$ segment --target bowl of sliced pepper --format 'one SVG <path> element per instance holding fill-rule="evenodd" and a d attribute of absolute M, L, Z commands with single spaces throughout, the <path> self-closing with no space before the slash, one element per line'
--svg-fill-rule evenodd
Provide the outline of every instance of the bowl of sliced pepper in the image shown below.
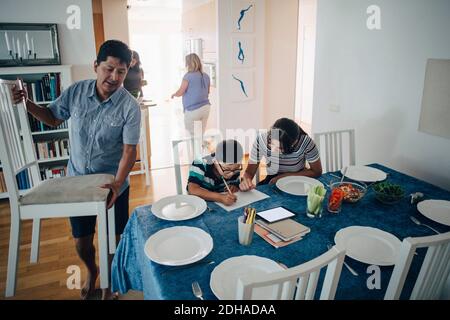
<path fill-rule="evenodd" d="M 342 202 L 344 197 L 344 193 L 340 188 L 336 187 L 331 189 L 331 192 L 328 200 L 327 209 L 330 213 L 339 213 L 341 210 Z"/>
<path fill-rule="evenodd" d="M 336 182 L 331 184 L 330 188 L 331 188 L 332 191 L 334 188 L 338 188 L 343 191 L 344 194 L 343 199 L 344 202 L 354 203 L 358 202 L 361 198 L 363 198 L 367 191 L 367 187 L 364 183 L 360 182 L 350 182 L 344 181 L 346 182 Z"/>

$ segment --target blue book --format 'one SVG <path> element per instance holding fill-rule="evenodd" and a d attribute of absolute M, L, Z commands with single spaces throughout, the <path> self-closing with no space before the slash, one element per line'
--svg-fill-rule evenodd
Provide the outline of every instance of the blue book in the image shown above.
<path fill-rule="evenodd" d="M 36 83 L 36 90 L 35 95 L 36 93 L 36 98 L 37 102 L 42 102 L 44 100 L 42 92 L 42 82 L 41 80 L 37 80 Z"/>

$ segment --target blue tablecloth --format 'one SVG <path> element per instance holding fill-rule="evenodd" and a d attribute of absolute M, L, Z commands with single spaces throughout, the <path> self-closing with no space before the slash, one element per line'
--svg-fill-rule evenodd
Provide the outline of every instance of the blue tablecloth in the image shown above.
<path fill-rule="evenodd" d="M 251 246 L 241 246 L 238 242 L 237 219 L 242 213 L 242 209 L 227 212 L 214 203 L 207 203 L 214 211 L 207 211 L 197 218 L 186 221 L 172 222 L 159 219 L 151 213 L 151 206 L 144 206 L 135 209 L 125 229 L 112 264 L 112 290 L 124 293 L 131 289 L 143 291 L 145 299 L 171 299 L 184 300 L 195 299 L 191 290 L 191 282 L 198 281 L 203 290 L 205 299 L 216 299 L 209 286 L 211 272 L 222 261 L 231 257 L 243 255 L 256 255 L 282 262 L 290 268 L 310 260 L 327 251 L 327 244 L 334 243 L 334 237 L 337 231 L 343 228 L 355 225 L 375 227 L 393 234 L 401 240 L 407 237 L 427 236 L 435 233 L 425 227 L 414 224 L 409 217 L 413 215 L 441 232 L 449 231 L 450 227 L 439 224 L 421 215 L 415 205 L 410 204 L 410 197 L 406 197 L 394 205 L 383 205 L 375 199 L 372 189 L 356 204 L 345 203 L 340 214 L 328 214 L 325 206 L 323 218 L 310 219 L 305 215 L 306 197 L 293 196 L 280 191 L 274 192 L 274 186 L 265 185 L 257 188 L 271 197 L 251 205 L 259 211 L 283 205 L 297 214 L 295 220 L 311 228 L 311 232 L 301 240 L 282 248 L 276 249 L 255 234 Z M 181 225 L 201 228 L 212 236 L 214 243 L 212 251 L 205 259 L 214 260 L 215 264 L 194 265 L 180 270 L 166 272 L 170 267 L 157 264 L 148 259 L 144 252 L 144 245 L 149 236 L 162 229 Z M 345 261 L 359 273 L 358 277 L 353 276 L 347 269 L 343 267 L 335 299 L 382 299 L 394 267 L 381 267 L 381 289 L 368 290 L 367 279 L 372 273 L 367 273 L 367 265 L 347 257 Z M 407 195 L 414 192 L 423 192 L 426 199 L 441 199 L 450 200 L 450 192 L 377 164 L 372 165 L 388 173 L 388 181 L 402 185 Z M 420 249 L 414 260 L 402 294 L 402 299 L 408 298 L 410 294 L 424 257 L 424 251 Z M 332 177 L 328 174 L 324 174 L 320 179 L 324 184 L 328 184 Z M 319 295 L 324 275 L 322 271 L 317 292 Z"/>

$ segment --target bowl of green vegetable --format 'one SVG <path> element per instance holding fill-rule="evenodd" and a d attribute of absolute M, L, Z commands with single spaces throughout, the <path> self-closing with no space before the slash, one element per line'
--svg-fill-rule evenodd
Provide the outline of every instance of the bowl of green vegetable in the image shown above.
<path fill-rule="evenodd" d="M 375 198 L 379 201 L 385 204 L 393 204 L 399 202 L 405 195 L 404 189 L 399 185 L 388 182 L 381 182 L 374 185 L 373 189 L 375 193 Z"/>

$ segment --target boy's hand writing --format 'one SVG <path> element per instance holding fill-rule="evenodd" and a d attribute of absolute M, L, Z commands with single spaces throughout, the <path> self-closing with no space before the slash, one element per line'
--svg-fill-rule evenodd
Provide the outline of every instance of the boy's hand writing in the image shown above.
<path fill-rule="evenodd" d="M 221 195 L 221 202 L 226 205 L 229 206 L 233 204 L 237 201 L 237 196 L 229 194 L 230 193 L 225 193 Z"/>

